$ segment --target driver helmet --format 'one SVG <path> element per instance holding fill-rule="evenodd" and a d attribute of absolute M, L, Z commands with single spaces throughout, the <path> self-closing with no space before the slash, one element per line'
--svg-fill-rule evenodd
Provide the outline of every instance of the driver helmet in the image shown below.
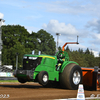
<path fill-rule="evenodd" d="M 62 52 L 60 56 L 62 58 L 64 58 L 65 56 Z"/>

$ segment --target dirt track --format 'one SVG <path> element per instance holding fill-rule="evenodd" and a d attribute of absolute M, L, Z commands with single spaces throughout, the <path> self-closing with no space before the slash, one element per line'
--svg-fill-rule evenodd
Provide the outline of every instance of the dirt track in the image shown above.
<path fill-rule="evenodd" d="M 9 84 L 11 83 L 0 83 L 0 98 L 1 96 L 0 100 L 5 99 L 2 97 L 6 96 L 4 97 L 10 96 L 5 100 L 36 100 L 40 99 L 38 100 L 51 99 L 59 99 L 72 98 L 76 98 L 77 94 L 77 90 L 68 90 L 56 88 L 44 88 L 40 85 L 37 83 L 28 83 L 24 84 L 16 83 Z M 85 96 L 88 97 L 92 94 L 96 94 L 94 95 L 100 94 L 100 91 L 86 91 L 85 89 Z"/>

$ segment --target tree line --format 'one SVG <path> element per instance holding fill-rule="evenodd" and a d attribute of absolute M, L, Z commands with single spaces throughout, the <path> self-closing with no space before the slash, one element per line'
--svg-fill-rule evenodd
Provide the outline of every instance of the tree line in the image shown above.
<path fill-rule="evenodd" d="M 16 64 L 16 54 L 18 54 L 18 66 L 21 67 L 23 62 L 22 59 L 23 61 L 23 55 L 26 54 L 31 54 L 33 50 L 37 51 L 41 51 L 42 54 L 55 55 L 56 49 L 56 42 L 54 40 L 53 36 L 49 33 L 42 29 L 37 32 L 33 32 L 30 34 L 25 27 L 18 25 L 5 25 L 3 26 L 2 27 L 2 39 L 3 43 L 2 56 L 2 65 L 13 65 L 15 68 Z M 80 66 L 85 67 L 91 67 L 98 66 L 100 61 L 100 57 L 94 57 L 94 55 L 92 51 L 91 53 L 87 47 L 87 49 L 84 53 L 80 47 L 78 50 L 74 51 L 70 50 L 68 46 L 67 46 L 65 50 L 69 55 L 69 59 L 73 61 L 76 61 Z M 61 47 L 59 47 L 59 50 L 61 50 Z"/>
<path fill-rule="evenodd" d="M 100 66 L 100 55 L 99 57 L 95 57 L 93 52 L 88 49 L 90 48 L 87 48 L 84 52 L 83 49 L 79 48 L 79 49 L 74 51 L 70 50 L 69 46 L 67 46 L 65 50 L 68 54 L 69 55 L 69 59 L 70 61 L 74 61 L 78 63 L 81 67 L 89 67 Z M 61 50 L 61 47 L 59 47 L 59 50 Z"/>

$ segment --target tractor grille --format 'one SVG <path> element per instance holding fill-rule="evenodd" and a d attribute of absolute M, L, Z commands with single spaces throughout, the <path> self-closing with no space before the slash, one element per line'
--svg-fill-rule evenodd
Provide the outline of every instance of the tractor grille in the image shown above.
<path fill-rule="evenodd" d="M 27 57 L 23 59 L 23 70 L 34 70 L 41 62 L 42 58 L 40 57 Z M 32 60 L 32 58 L 33 58 L 33 59 Z"/>

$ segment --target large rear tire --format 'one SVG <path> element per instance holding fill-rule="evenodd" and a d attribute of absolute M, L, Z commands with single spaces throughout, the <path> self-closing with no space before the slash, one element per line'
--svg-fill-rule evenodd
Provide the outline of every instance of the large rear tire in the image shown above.
<path fill-rule="evenodd" d="M 62 88 L 67 88 L 73 90 L 74 90 L 78 89 L 78 85 L 82 82 L 82 71 L 80 67 L 80 66 L 77 65 L 73 63 L 72 63 L 68 65 L 64 68 L 64 69 L 62 73 L 60 75 L 60 84 Z"/>

